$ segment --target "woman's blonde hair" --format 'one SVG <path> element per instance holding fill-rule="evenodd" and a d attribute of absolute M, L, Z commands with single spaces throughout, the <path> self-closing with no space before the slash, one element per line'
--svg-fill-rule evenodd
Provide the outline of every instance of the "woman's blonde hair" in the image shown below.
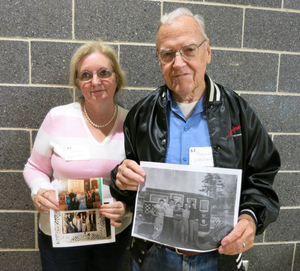
<path fill-rule="evenodd" d="M 121 90 L 125 86 L 126 82 L 126 76 L 119 63 L 115 51 L 111 46 L 103 44 L 103 41 L 92 41 L 94 42 L 89 42 L 79 47 L 72 57 L 70 65 L 70 74 L 69 83 L 80 91 L 77 81 L 78 65 L 82 58 L 94 52 L 98 52 L 108 57 L 109 58 L 113 69 L 116 75 L 117 85 L 116 89 L 115 94 Z M 84 99 L 83 95 L 79 99 L 80 101 Z"/>

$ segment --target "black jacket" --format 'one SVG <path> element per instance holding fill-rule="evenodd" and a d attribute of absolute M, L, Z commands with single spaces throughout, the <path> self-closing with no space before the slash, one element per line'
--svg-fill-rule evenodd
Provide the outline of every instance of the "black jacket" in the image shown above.
<path fill-rule="evenodd" d="M 270 223 L 275 221 L 278 215 L 280 207 L 278 198 L 272 187 L 274 178 L 280 167 L 280 157 L 271 139 L 255 113 L 247 102 L 234 92 L 216 84 L 206 75 L 206 92 L 203 103 L 203 107 L 206 112 L 214 163 L 214 167 L 242 169 L 242 183 L 240 203 L 240 212 L 252 215 L 257 223 L 257 234 L 261 234 Z M 167 86 L 162 86 L 134 106 L 130 111 L 124 123 L 125 144 L 126 158 L 134 160 L 139 163 L 141 161 L 165 162 L 168 136 L 167 117 L 166 118 Z M 135 192 L 127 191 L 121 191 L 115 184 L 117 168 L 112 171 L 111 193 L 114 197 L 131 205 L 134 205 Z M 135 245 L 139 251 L 133 251 L 133 255 L 137 261 L 143 256 L 138 252 L 145 248 L 146 242 L 140 242 L 136 238 Z M 220 271 L 223 262 L 227 270 L 237 270 L 229 267 L 232 257 L 220 255 Z"/>

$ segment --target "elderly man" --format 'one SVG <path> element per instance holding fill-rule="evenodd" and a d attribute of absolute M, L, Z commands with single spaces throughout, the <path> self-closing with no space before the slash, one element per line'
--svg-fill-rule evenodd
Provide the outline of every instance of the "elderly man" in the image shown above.
<path fill-rule="evenodd" d="M 256 115 L 248 104 L 234 92 L 214 83 L 206 73 L 206 66 L 211 62 L 211 51 L 208 38 L 205 33 L 203 19 L 199 16 L 195 16 L 188 10 L 181 8 L 163 16 L 157 34 L 157 51 L 159 63 L 164 80 L 166 84 L 160 87 L 133 107 L 129 113 L 124 125 L 126 155 L 127 159 L 117 168 L 112 171 L 112 180 L 111 189 L 113 196 L 130 204 L 135 197 L 138 184 L 144 182 L 145 171 L 138 165 L 140 161 L 148 161 L 179 164 L 189 164 L 190 152 L 190 146 L 201 155 L 203 147 L 211 148 L 211 162 L 215 167 L 232 168 L 242 169 L 242 183 L 238 223 L 228 235 L 223 238 L 218 249 L 212 252 L 202 253 L 181 250 L 151 243 L 136 238 L 132 244 L 133 270 L 205 270 L 209 271 L 220 270 L 243 270 L 240 253 L 244 252 L 253 246 L 255 234 L 261 234 L 270 223 L 276 220 L 279 210 L 278 197 L 272 188 L 273 180 L 280 167 L 280 157 L 270 138 Z"/>

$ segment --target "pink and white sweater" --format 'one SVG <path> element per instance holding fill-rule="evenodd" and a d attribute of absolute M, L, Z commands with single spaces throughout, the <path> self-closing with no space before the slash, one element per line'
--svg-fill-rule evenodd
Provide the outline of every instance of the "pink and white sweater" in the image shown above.
<path fill-rule="evenodd" d="M 39 189 L 53 189 L 51 182 L 55 179 L 73 179 L 101 177 L 110 181 L 110 171 L 125 158 L 123 124 L 128 111 L 118 106 L 118 115 L 113 129 L 103 142 L 99 143 L 90 132 L 84 119 L 79 102 L 70 104 L 56 107 L 50 110 L 43 122 L 38 132 L 30 158 L 25 166 L 23 174 L 26 182 L 32 191 L 32 199 Z M 66 146 L 81 146 L 88 154 L 87 160 L 66 160 Z M 49 214 L 41 214 L 39 222 L 40 229 L 46 234 L 51 235 Z M 124 218 L 121 228 L 116 228 L 116 234 L 121 232 L 131 223 L 131 214 L 127 214 Z M 104 182 L 103 189 L 103 198 L 111 198 L 108 182 Z"/>

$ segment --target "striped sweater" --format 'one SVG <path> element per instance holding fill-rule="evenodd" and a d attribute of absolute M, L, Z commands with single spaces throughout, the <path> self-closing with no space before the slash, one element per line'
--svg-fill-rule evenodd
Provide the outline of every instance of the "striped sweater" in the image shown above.
<path fill-rule="evenodd" d="M 124 144 L 123 123 L 126 117 L 128 111 L 118 106 L 118 115 L 113 129 L 103 142 L 97 142 L 90 132 L 82 114 L 81 107 L 79 103 L 70 104 L 56 107 L 50 110 L 43 122 L 38 132 L 30 158 L 25 166 L 23 174 L 26 182 L 31 190 L 33 199 L 39 189 L 53 189 L 51 182 L 55 179 L 77 179 L 99 177 L 110 180 L 110 171 L 125 158 Z M 71 146 L 80 146 L 87 154 L 86 160 L 66 160 L 66 155 L 68 155 L 66 148 Z M 47 214 L 41 214 L 39 224 L 42 231 L 46 234 L 51 235 L 49 216 Z M 127 227 L 131 219 L 130 215 L 123 220 L 122 227 L 116 229 L 117 234 Z M 103 191 L 103 198 L 111 197 L 108 182 L 104 182 Z"/>

